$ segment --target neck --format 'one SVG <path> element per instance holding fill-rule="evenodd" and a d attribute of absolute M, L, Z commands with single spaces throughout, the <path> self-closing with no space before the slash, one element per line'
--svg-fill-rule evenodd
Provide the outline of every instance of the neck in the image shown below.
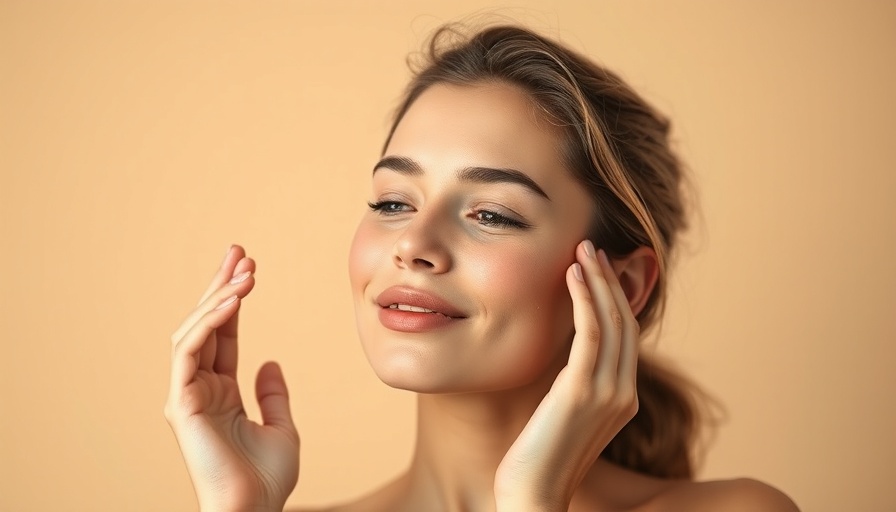
<path fill-rule="evenodd" d="M 561 367 L 557 367 L 529 385 L 511 390 L 485 393 L 447 394 L 418 394 L 418 434 L 409 476 L 412 486 L 427 503 L 441 503 L 444 511 L 494 510 L 494 495 L 493 488 L 495 473 L 505 454 L 516 439 L 549 389 Z"/>

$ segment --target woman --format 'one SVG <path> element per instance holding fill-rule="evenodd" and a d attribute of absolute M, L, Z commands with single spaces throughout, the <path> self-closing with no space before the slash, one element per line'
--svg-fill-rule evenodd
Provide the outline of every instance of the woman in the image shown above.
<path fill-rule="evenodd" d="M 493 27 L 462 40 L 452 28 L 443 28 L 433 38 L 427 63 L 410 84 L 373 174 L 370 208 L 358 227 L 350 254 L 350 276 L 361 343 L 375 372 L 387 385 L 418 392 L 418 434 L 412 464 L 402 476 L 358 500 L 331 509 L 345 511 L 499 510 L 503 511 L 686 510 L 797 510 L 786 495 L 753 480 L 693 483 L 691 446 L 698 417 L 685 381 L 639 355 L 639 336 L 657 321 L 664 307 L 669 256 L 685 223 L 679 163 L 667 144 L 668 123 L 616 76 L 562 46 L 518 27 Z M 258 373 L 256 391 L 264 425 L 247 421 L 236 382 L 238 308 L 254 285 L 255 262 L 234 245 L 199 304 L 173 336 L 172 382 L 165 413 L 183 452 L 202 510 L 280 510 L 297 482 L 299 438 L 290 415 L 286 384 L 277 364 L 267 363 Z"/>

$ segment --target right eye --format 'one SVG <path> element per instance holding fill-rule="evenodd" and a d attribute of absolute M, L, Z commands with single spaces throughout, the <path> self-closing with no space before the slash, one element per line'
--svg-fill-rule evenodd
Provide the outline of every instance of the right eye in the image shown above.
<path fill-rule="evenodd" d="M 385 200 L 372 203 L 368 202 L 368 205 L 371 210 L 383 215 L 393 215 L 411 210 L 410 206 L 402 202 Z"/>

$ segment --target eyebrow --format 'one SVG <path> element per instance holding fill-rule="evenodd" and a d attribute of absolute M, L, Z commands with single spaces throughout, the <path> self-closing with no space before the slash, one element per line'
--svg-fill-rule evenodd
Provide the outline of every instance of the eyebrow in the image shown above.
<path fill-rule="evenodd" d="M 523 172 L 508 168 L 495 168 L 477 166 L 463 168 L 457 172 L 457 178 L 462 181 L 478 183 L 512 183 L 521 185 L 538 195 L 550 201 L 551 199 L 538 184 Z M 409 157 L 389 156 L 380 160 L 373 168 L 374 175 L 379 169 L 388 169 L 409 176 L 419 176 L 425 173 L 421 165 Z"/>

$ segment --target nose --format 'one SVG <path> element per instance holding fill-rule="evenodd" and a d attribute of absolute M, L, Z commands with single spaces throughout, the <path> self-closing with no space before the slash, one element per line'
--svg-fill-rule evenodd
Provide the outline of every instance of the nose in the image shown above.
<path fill-rule="evenodd" d="M 397 267 L 437 274 L 447 272 L 452 267 L 452 257 L 445 239 L 445 231 L 449 228 L 446 221 L 441 222 L 436 218 L 427 218 L 422 212 L 418 212 L 405 228 L 395 242 L 393 250 L 393 260 Z"/>

